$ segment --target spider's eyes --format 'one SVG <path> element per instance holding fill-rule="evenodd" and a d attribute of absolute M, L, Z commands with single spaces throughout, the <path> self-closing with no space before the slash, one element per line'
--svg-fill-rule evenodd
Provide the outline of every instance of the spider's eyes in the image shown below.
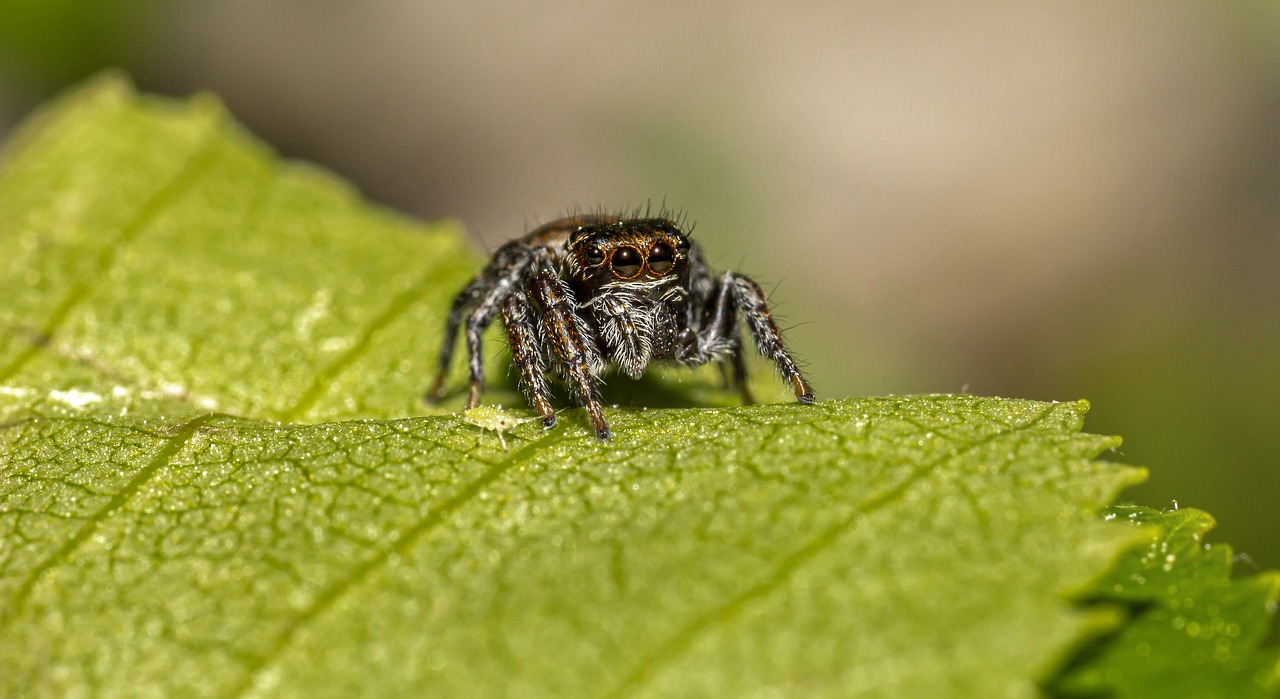
<path fill-rule="evenodd" d="M 682 252 L 686 252 L 690 249 L 691 245 L 690 241 L 686 238 L 680 235 L 677 240 L 677 249 Z"/>
<path fill-rule="evenodd" d="M 657 275 L 662 275 L 669 271 L 673 266 L 674 262 L 674 252 L 668 244 L 660 242 L 653 246 L 648 257 L 648 265 L 650 270 Z"/>
<path fill-rule="evenodd" d="M 585 250 L 585 260 L 589 266 L 596 266 L 601 265 L 604 261 L 604 251 L 598 246 L 593 245 Z"/>
<path fill-rule="evenodd" d="M 642 267 L 643 259 L 638 250 L 629 246 L 624 246 L 615 250 L 611 258 L 611 268 L 615 276 L 622 279 L 630 279 L 639 275 Z"/>

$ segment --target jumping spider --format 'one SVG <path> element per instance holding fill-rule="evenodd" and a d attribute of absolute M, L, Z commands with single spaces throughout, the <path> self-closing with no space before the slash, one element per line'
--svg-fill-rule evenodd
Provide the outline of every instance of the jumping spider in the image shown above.
<path fill-rule="evenodd" d="M 737 317 L 740 312 L 762 354 L 775 362 L 800 403 L 814 403 L 813 391 L 783 344 L 781 334 L 768 309 L 765 294 L 756 282 L 735 272 L 714 275 L 687 234 L 670 217 L 632 218 L 586 213 L 555 220 L 497 249 L 490 263 L 452 300 L 437 375 L 426 399 L 438 402 L 454 348 L 454 340 L 465 316 L 470 373 L 469 408 L 479 406 L 483 383 L 481 335 L 499 311 L 506 327 L 513 361 L 520 370 L 521 388 L 547 429 L 555 424 L 547 376 L 549 368 L 567 382 L 588 414 L 597 437 L 606 441 L 610 435 L 597 388 L 598 378 L 614 365 L 635 379 L 655 360 L 671 360 L 691 367 L 712 361 L 725 362 L 745 402 L 751 403 Z"/>

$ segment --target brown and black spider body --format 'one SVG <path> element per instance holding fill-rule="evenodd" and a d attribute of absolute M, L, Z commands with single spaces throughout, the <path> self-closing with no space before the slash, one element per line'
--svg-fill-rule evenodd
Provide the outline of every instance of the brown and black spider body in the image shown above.
<path fill-rule="evenodd" d="M 468 407 L 478 407 L 483 386 L 481 335 L 500 312 L 509 336 L 511 356 L 520 373 L 520 386 L 547 429 L 556 423 L 548 381 L 549 370 L 564 379 L 588 414 L 597 437 L 603 441 L 611 436 L 596 387 L 601 376 L 614 366 L 631 377 L 639 377 L 651 362 L 665 360 L 694 367 L 711 361 L 726 362 L 745 401 L 750 402 L 738 323 L 740 314 L 762 354 L 775 362 L 801 403 L 813 403 L 813 392 L 783 344 L 781 334 L 768 309 L 764 292 L 753 280 L 731 271 L 716 276 L 704 262 L 698 248 L 673 220 L 666 217 L 644 218 L 589 214 L 557 219 L 498 249 L 489 264 L 455 298 L 449 313 L 437 376 L 426 398 L 437 402 L 451 361 L 456 336 L 465 319 L 471 383 Z"/>

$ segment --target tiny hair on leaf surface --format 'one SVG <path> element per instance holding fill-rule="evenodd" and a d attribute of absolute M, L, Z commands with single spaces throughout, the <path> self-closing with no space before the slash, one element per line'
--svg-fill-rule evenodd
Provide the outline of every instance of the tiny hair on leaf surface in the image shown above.
<path fill-rule="evenodd" d="M 423 224 L 372 206 L 330 173 L 280 159 L 236 125 L 213 97 L 176 101 L 137 95 L 120 77 L 106 75 L 34 115 L 4 149 L 0 169 L 0 491 L 0 695 L 325 696 L 373 695 L 692 696 L 1036 696 L 1047 690 L 1106 693 L 1149 680 L 1105 658 L 1145 621 L 1126 590 L 1108 593 L 1105 583 L 1139 565 L 1176 521 L 1138 528 L 1098 514 L 1144 471 L 1097 459 L 1119 441 L 1081 432 L 1086 404 L 956 396 L 895 397 L 739 406 L 710 371 L 646 377 L 608 413 L 614 439 L 602 445 L 577 408 L 545 432 L 526 409 L 503 412 L 499 435 L 461 414 L 462 394 L 432 406 L 422 402 L 450 297 L 482 264 L 454 223 Z M 1259 574 L 1227 585 L 1241 640 L 1228 650 L 1262 695 L 1274 685 L 1275 653 L 1250 640 L 1268 627 L 1273 577 Z M 1209 688 L 1244 686 L 1219 668 L 1193 678 Z M 497 383 L 485 403 L 521 405 L 511 386 Z M 757 370 L 756 396 L 780 397 L 775 377 Z M 1186 633 L 1166 623 L 1141 638 L 1157 650 L 1162 634 Z M 498 355 L 489 376 L 507 375 Z"/>

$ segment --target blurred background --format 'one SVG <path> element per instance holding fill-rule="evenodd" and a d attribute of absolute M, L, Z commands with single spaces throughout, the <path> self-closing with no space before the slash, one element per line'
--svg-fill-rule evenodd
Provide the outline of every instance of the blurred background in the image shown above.
<path fill-rule="evenodd" d="M 144 90 L 181 96 L 204 90 L 219 94 L 239 120 L 285 155 L 321 163 L 358 184 L 373 200 L 423 218 L 457 217 L 485 250 L 571 209 L 663 202 L 687 212 L 716 265 L 748 272 L 765 284 L 822 398 L 942 391 L 1093 402 L 1088 431 L 1124 435 L 1121 461 L 1151 467 L 1150 481 L 1127 495 L 1147 505 L 1207 508 L 1220 522 L 1212 539 L 1230 542 L 1260 567 L 1280 567 L 1280 437 L 1280 4 L 1272 0 L 1063 2 L 565 2 L 419 2 L 75 0 L 0 0 L 0 135 L 45 99 L 107 66 L 123 67 Z"/>

